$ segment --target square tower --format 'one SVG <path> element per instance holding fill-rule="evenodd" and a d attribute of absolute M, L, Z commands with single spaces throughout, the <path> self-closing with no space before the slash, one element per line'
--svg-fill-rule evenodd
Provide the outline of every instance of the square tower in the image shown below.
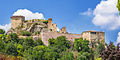
<path fill-rule="evenodd" d="M 24 23 L 25 19 L 25 17 L 23 16 L 12 16 L 11 19 L 11 28 L 15 29 L 16 28 L 19 26 L 20 26 Z"/>
<path fill-rule="evenodd" d="M 90 41 L 91 42 L 95 42 L 105 40 L 105 32 L 92 31 L 86 31 L 82 33 L 82 38 Z"/>
<path fill-rule="evenodd" d="M 53 24 L 53 31 L 56 32 L 57 32 L 57 24 Z"/>
<path fill-rule="evenodd" d="M 60 33 L 67 33 L 66 28 L 67 27 L 62 27 Z"/>

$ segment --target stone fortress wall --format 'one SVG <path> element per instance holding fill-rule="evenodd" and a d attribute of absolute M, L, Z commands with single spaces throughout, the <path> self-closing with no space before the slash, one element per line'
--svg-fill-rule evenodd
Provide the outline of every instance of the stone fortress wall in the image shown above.
<path fill-rule="evenodd" d="M 25 17 L 23 16 L 12 16 L 11 19 L 11 28 L 15 29 L 23 24 L 27 26 L 22 30 L 26 30 L 32 33 L 37 32 L 35 31 L 40 31 L 41 33 L 40 34 L 35 36 L 34 34 L 32 37 L 35 38 L 33 37 L 37 38 L 41 38 L 44 44 L 47 45 L 48 45 L 48 39 L 51 38 L 56 38 L 60 36 L 66 36 L 67 40 L 73 41 L 73 43 L 75 39 L 78 38 L 82 38 L 88 40 L 92 42 L 93 41 L 98 41 L 96 40 L 102 41 L 100 40 L 105 40 L 105 33 L 104 32 L 92 31 L 86 31 L 81 34 L 72 34 L 68 33 L 66 27 L 61 28 L 61 29 L 58 33 L 57 28 L 57 24 L 52 23 L 52 18 L 49 18 L 47 21 L 49 22 L 45 23 L 41 22 L 46 20 L 42 20 L 40 21 L 36 19 L 37 20 L 27 20 L 29 21 L 25 22 Z M 35 25 L 34 27 L 33 23 L 39 23 L 39 25 Z M 28 27 L 29 24 L 31 24 L 29 28 Z"/>
<path fill-rule="evenodd" d="M 48 46 L 48 42 L 49 38 L 56 38 L 60 36 L 66 36 L 66 39 L 72 41 L 73 43 L 75 39 L 78 38 L 82 38 L 81 34 L 69 34 L 65 33 L 53 32 L 43 32 L 42 34 L 41 32 L 42 40 L 46 46 L 47 44 Z"/>

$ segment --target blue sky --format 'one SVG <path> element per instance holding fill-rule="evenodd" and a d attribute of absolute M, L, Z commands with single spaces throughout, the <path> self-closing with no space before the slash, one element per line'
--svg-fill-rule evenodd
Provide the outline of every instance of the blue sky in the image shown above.
<path fill-rule="evenodd" d="M 102 6 L 108 6 L 109 8 L 109 4 L 111 0 L 102 1 L 104 0 L 1 0 L 0 3 L 0 22 L 1 20 L 0 24 L 2 27 L 6 24 L 9 24 L 11 22 L 10 17 L 16 12 L 20 9 L 26 9 L 32 12 L 33 13 L 37 12 L 41 13 L 44 17 L 45 19 L 52 18 L 53 18 L 53 23 L 56 23 L 59 28 L 63 28 L 61 27 L 65 26 L 67 27 L 67 31 L 71 33 L 79 33 L 79 34 L 84 31 L 89 30 L 91 30 L 104 31 L 106 36 L 106 42 L 109 43 L 111 41 L 115 43 L 117 39 L 119 31 L 120 31 L 119 24 L 119 23 L 114 22 L 113 24 L 112 22 L 115 21 L 113 16 L 113 18 L 109 18 L 110 17 L 108 16 L 112 14 L 116 16 L 117 17 L 119 17 L 114 14 L 119 13 L 115 11 L 109 11 L 111 12 L 103 11 L 108 9 L 110 8 L 104 9 L 106 7 L 101 8 L 103 9 L 98 9 L 102 7 L 98 6 L 99 3 Z M 108 18 L 105 18 L 105 21 L 103 17 L 108 17 Z M 116 18 L 116 21 L 118 21 L 120 20 Z M 99 17 L 98 19 L 98 15 L 102 15 Z M 113 28 L 109 28 L 113 26 L 114 26 Z M 117 9 L 116 7 L 113 8 Z M 111 5 L 114 6 L 114 5 L 115 4 Z M 107 4 L 108 4 L 108 5 L 104 5 Z M 90 14 L 87 13 L 89 12 Z M 111 22 L 107 22 L 110 21 L 111 21 Z M 116 2 L 115 0 L 114 2 Z M 105 1 L 106 3 L 104 3 Z M 104 20 L 105 22 L 103 22 Z M 114 13 L 111 13 L 112 12 Z M 100 19 L 102 20 L 99 20 Z M 116 24 L 118 25 L 115 25 Z"/>

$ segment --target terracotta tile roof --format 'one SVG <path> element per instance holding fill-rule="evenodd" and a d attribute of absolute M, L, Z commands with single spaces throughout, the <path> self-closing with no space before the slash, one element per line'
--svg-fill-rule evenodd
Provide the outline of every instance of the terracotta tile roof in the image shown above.
<path fill-rule="evenodd" d="M 99 31 L 89 30 L 90 31 L 85 31 L 82 33 L 87 32 L 101 32 L 103 31 Z"/>

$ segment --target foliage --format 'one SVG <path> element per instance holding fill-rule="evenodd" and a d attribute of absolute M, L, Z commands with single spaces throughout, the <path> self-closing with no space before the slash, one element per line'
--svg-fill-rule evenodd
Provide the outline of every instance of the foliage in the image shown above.
<path fill-rule="evenodd" d="M 78 60 L 89 60 L 90 58 L 90 53 L 86 52 L 79 52 L 77 59 Z"/>
<path fill-rule="evenodd" d="M 43 43 L 41 39 L 40 38 L 36 40 L 35 43 L 38 47 L 38 45 L 43 45 Z"/>
<path fill-rule="evenodd" d="M 98 58 L 95 60 L 102 60 L 102 58 Z"/>
<path fill-rule="evenodd" d="M 112 41 L 108 46 L 107 44 L 107 48 L 103 50 L 102 51 L 100 54 L 102 58 L 102 59 L 107 60 L 119 60 L 120 58 L 120 57 L 119 53 L 120 55 L 119 50 L 120 50 L 119 47 L 115 47 L 115 46 Z M 118 46 L 119 46 L 119 45 L 118 44 Z"/>
<path fill-rule="evenodd" d="M 35 35 L 40 34 L 40 31 L 36 31 L 38 32 L 35 32 Z"/>
<path fill-rule="evenodd" d="M 42 22 L 47 24 L 48 22 L 48 20 L 45 20 Z"/>
<path fill-rule="evenodd" d="M 18 39 L 18 35 L 15 33 L 13 33 L 8 36 L 9 41 L 11 41 L 18 42 L 19 40 Z"/>
<path fill-rule="evenodd" d="M 89 51 L 89 46 L 88 48 L 89 44 L 89 41 L 87 40 L 83 40 L 81 37 L 80 39 L 76 39 L 74 45 L 74 50 L 79 51 L 77 52 L 82 51 Z"/>
<path fill-rule="evenodd" d="M 61 60 L 74 60 L 74 57 L 72 52 L 70 51 L 66 52 L 64 52 L 64 54 L 61 58 Z"/>
<path fill-rule="evenodd" d="M 117 7 L 120 12 L 120 0 L 118 0 Z"/>
<path fill-rule="evenodd" d="M 31 36 L 31 33 L 27 31 L 23 31 L 22 34 L 24 36 Z"/>
<path fill-rule="evenodd" d="M 0 29 L 0 34 L 4 34 L 6 32 L 2 29 Z"/>
<path fill-rule="evenodd" d="M 20 39 L 16 33 L 13 33 L 9 35 L 4 35 L 3 33 L 2 37 L 4 37 L 4 39 L 0 39 L 0 52 L 4 53 L 5 54 L 14 56 L 21 59 L 24 58 L 26 59 L 24 60 L 91 60 L 89 59 L 94 60 L 95 56 L 98 56 L 96 57 L 97 59 L 99 54 L 104 48 L 104 44 L 100 44 L 99 42 L 99 45 L 95 47 L 97 48 L 89 48 L 89 41 L 87 40 L 83 40 L 82 38 L 76 39 L 74 43 L 66 39 L 66 37 L 64 36 L 57 37 L 56 39 L 52 38 L 48 40 L 49 44 L 48 46 L 45 46 L 40 38 L 36 40 L 32 40 L 34 39 L 30 37 Z M 114 45 L 113 47 L 115 47 Z M 97 51 L 94 51 L 95 50 Z M 75 52 L 77 53 L 74 53 Z"/>
<path fill-rule="evenodd" d="M 11 43 L 8 43 L 5 48 L 5 52 L 10 55 L 17 56 L 18 52 L 17 51 L 17 46 L 16 48 L 15 44 Z"/>

